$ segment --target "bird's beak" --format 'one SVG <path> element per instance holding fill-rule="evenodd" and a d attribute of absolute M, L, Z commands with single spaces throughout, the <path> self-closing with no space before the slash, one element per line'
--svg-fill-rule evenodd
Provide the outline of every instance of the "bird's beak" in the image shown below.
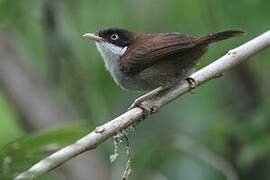
<path fill-rule="evenodd" d="M 105 39 L 101 37 L 98 36 L 98 35 L 91 33 L 87 33 L 82 36 L 88 39 L 91 40 L 92 40 L 96 42 L 101 42 L 105 41 Z"/>

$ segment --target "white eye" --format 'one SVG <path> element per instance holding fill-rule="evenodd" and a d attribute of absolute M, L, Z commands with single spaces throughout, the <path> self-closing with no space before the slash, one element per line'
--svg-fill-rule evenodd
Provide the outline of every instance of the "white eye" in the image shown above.
<path fill-rule="evenodd" d="M 112 40 L 117 40 L 119 38 L 118 34 L 112 34 L 111 37 Z"/>

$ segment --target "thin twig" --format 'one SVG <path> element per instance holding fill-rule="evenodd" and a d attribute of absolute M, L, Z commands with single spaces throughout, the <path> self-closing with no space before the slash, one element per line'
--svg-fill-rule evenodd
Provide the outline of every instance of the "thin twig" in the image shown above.
<path fill-rule="evenodd" d="M 124 129 L 137 122 L 139 122 L 143 115 L 142 109 L 138 108 L 133 108 L 114 119 L 99 127 L 94 131 L 82 138 L 77 141 L 73 144 L 66 147 L 54 153 L 48 157 L 38 162 L 28 170 L 17 176 L 16 179 L 32 179 L 44 174 L 50 171 L 59 166 L 68 160 L 91 149 L 95 148 L 102 143 L 107 139 L 111 137 L 116 133 Z M 267 32 L 248 42 L 230 51 L 224 56 L 220 58 L 214 62 L 191 75 L 191 77 L 195 80 L 197 85 L 200 85 L 212 79 L 217 77 L 225 72 L 229 70 L 236 65 L 246 60 L 257 53 L 270 46 L 270 31 Z M 189 91 L 191 87 L 187 81 L 182 81 L 176 86 L 166 91 L 159 94 L 151 99 L 143 102 L 144 106 L 149 107 L 149 109 L 157 109 Z"/>

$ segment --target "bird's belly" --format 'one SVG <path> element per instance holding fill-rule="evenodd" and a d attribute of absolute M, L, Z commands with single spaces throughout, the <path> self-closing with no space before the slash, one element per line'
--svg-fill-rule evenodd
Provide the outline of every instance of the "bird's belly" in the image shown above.
<path fill-rule="evenodd" d="M 122 88 L 126 90 L 138 91 L 142 91 L 147 92 L 152 90 L 161 86 L 163 87 L 170 86 L 188 77 L 194 70 L 194 68 L 192 67 L 182 69 L 178 69 L 174 72 L 170 71 L 165 71 L 161 69 L 153 67 L 146 69 L 140 73 L 136 75 L 130 76 L 125 75 L 120 73 L 114 74 L 113 79 L 114 77 L 115 82 Z"/>
<path fill-rule="evenodd" d="M 114 78 L 114 80 L 121 88 L 125 90 L 138 91 L 149 91 L 154 89 L 159 86 L 157 84 L 149 83 L 149 81 L 145 79 L 144 79 L 137 75 L 133 76 L 127 76 L 123 74 L 119 73 L 117 74 L 115 74 L 113 78 Z"/>
<path fill-rule="evenodd" d="M 187 55 L 181 55 L 177 57 L 173 56 L 170 60 L 167 56 L 167 60 L 162 61 L 148 68 L 147 68 L 135 75 L 130 75 L 123 74 L 118 68 L 113 74 L 116 83 L 120 85 L 123 89 L 139 91 L 150 91 L 161 86 L 164 87 L 172 86 L 172 85 L 185 79 L 194 72 L 197 63 L 200 56 L 194 56 L 192 53 Z"/>

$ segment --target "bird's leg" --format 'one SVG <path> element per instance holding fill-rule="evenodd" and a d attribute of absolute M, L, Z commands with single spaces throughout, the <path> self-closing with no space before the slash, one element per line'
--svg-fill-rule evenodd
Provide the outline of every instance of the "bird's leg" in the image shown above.
<path fill-rule="evenodd" d="M 140 106 L 140 104 L 144 101 L 148 100 L 155 96 L 164 89 L 163 87 L 159 87 L 157 88 L 152 91 L 151 91 L 148 93 L 142 96 L 141 96 L 135 100 L 129 108 L 128 108 L 129 110 L 136 107 Z"/>
<path fill-rule="evenodd" d="M 150 92 L 136 99 L 128 109 L 130 110 L 131 109 L 137 107 L 141 108 L 143 111 L 143 118 L 145 118 L 149 116 L 152 112 L 155 112 L 159 109 L 154 108 L 150 108 L 145 106 L 142 102 L 143 102 L 152 98 L 158 94 L 166 88 L 163 87 L 159 87 Z"/>

